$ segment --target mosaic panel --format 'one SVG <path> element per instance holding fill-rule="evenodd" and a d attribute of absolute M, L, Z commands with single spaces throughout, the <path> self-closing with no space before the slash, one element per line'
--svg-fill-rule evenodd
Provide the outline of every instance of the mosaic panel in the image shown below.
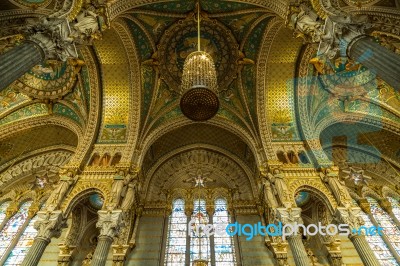
<path fill-rule="evenodd" d="M 130 94 L 129 92 L 130 88 L 129 81 L 130 80 L 129 65 L 127 61 L 124 47 L 120 38 L 114 30 L 109 30 L 104 33 L 103 40 L 95 43 L 95 48 L 102 64 L 103 84 L 103 118 L 100 135 L 98 141 L 101 143 L 120 143 L 126 141 L 126 127 L 129 117 Z"/>

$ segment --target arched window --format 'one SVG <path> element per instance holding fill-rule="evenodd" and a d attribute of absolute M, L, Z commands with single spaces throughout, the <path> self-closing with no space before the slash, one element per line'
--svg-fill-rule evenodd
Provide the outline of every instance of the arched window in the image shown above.
<path fill-rule="evenodd" d="M 185 265 L 186 248 L 187 228 L 187 218 L 185 214 L 185 204 L 184 200 L 180 199 L 176 199 L 173 203 L 172 213 L 169 219 L 168 232 L 166 252 L 165 261 L 165 265 L 170 266 Z"/>
<path fill-rule="evenodd" d="M 206 235 L 203 229 L 211 223 L 216 229 L 218 225 L 228 225 L 231 221 L 228 213 L 227 200 L 220 198 L 215 200 L 215 211 L 212 217 L 209 217 L 206 210 L 206 201 L 200 198 L 193 201 L 193 211 L 189 221 L 188 217 L 185 214 L 185 202 L 181 199 L 174 200 L 172 213 L 169 219 L 166 246 L 165 259 L 164 266 L 173 266 L 192 265 L 196 259 L 200 259 L 208 261 L 209 265 L 222 266 L 237 266 L 234 241 L 233 237 L 226 234 L 218 235 L 211 229 L 212 235 Z"/>
<path fill-rule="evenodd" d="M 215 261 L 215 265 L 218 266 L 232 265 L 236 265 L 236 260 L 233 237 L 226 234 L 220 235 L 214 235 L 214 243 Z M 215 212 L 213 218 L 213 223 L 215 227 L 219 225 L 227 225 L 231 222 L 230 219 L 227 208 L 227 204 L 226 200 L 222 198 L 215 199 Z"/>
<path fill-rule="evenodd" d="M 383 240 L 381 236 L 377 235 L 374 236 L 368 235 L 366 236 L 365 236 L 367 241 L 375 255 L 379 261 L 381 265 L 392 265 L 394 266 L 398 264 L 389 250 L 388 247 Z M 364 226 L 368 228 L 369 227 L 374 226 L 370 219 L 369 219 L 368 215 L 363 212 L 361 212 L 361 216 L 365 222 Z"/>
<path fill-rule="evenodd" d="M 23 203 L 18 211 L 7 223 L 3 229 L 0 233 L 0 257 L 3 257 L 9 246 L 11 245 L 12 241 L 16 235 L 27 219 L 28 215 L 28 210 L 32 203 L 32 201 L 28 201 Z"/>
<path fill-rule="evenodd" d="M 21 236 L 19 240 L 10 254 L 7 259 L 4 265 L 21 265 L 21 264 L 27 253 L 29 249 L 32 245 L 35 237 L 37 233 L 37 231 L 33 226 L 35 222 L 37 219 L 37 215 L 35 215 L 31 220 Z"/>
<path fill-rule="evenodd" d="M 394 223 L 388 214 L 381 208 L 376 200 L 370 197 L 367 197 L 368 202 L 370 203 L 371 211 L 371 212 L 378 224 L 380 226 L 383 228 L 383 232 L 387 237 L 389 239 L 390 243 L 399 255 L 400 253 L 400 231 Z"/>
<path fill-rule="evenodd" d="M 206 260 L 210 262 L 211 257 L 210 254 L 210 240 L 208 236 L 204 234 L 200 229 L 197 235 L 195 228 L 191 228 L 190 236 L 190 266 L 195 259 L 202 259 Z M 203 225 L 209 224 L 209 219 L 206 210 L 206 204 L 205 200 L 201 199 L 196 199 L 194 202 L 194 210 L 190 220 L 196 220 L 198 224 L 205 224 Z"/>
<path fill-rule="evenodd" d="M 400 206 L 399 201 L 398 201 L 395 199 L 391 197 L 388 197 L 388 199 L 392 206 L 392 211 L 395 216 L 399 221 L 400 219 Z"/>
<path fill-rule="evenodd" d="M 6 216 L 6 211 L 9 205 L 10 205 L 10 201 L 6 202 L 5 202 L 0 205 L 0 225 L 4 220 L 4 219 Z"/>

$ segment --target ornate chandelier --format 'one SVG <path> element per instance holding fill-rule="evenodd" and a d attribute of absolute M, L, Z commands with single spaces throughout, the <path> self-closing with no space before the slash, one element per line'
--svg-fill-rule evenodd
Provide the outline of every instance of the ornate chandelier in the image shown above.
<path fill-rule="evenodd" d="M 192 53 L 188 55 L 184 63 L 182 79 L 180 107 L 183 114 L 190 119 L 194 121 L 205 121 L 212 118 L 217 113 L 219 106 L 217 83 L 217 79 L 215 67 L 212 57 L 207 53 L 200 50 L 200 5 L 197 3 L 198 51 Z"/>

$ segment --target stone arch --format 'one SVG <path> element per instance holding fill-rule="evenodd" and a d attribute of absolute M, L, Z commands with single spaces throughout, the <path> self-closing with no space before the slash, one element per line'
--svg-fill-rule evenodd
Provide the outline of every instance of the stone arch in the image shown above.
<path fill-rule="evenodd" d="M 150 132 L 143 140 L 140 149 L 142 152 L 138 154 L 137 155 L 138 166 L 143 163 L 143 155 L 147 152 L 151 145 L 157 141 L 161 137 L 175 130 L 195 123 L 191 121 L 184 117 L 179 117 L 172 120 L 168 120 L 168 123 L 161 124 L 160 126 Z M 257 147 L 259 146 L 256 142 L 254 137 L 244 129 L 230 121 L 220 118 L 218 116 L 207 122 L 206 126 L 207 125 L 215 126 L 216 129 L 221 128 L 229 131 L 234 135 L 238 137 L 248 145 L 252 152 L 258 164 L 262 161 L 262 156 L 259 152 Z"/>
<path fill-rule="evenodd" d="M 67 217 L 74 207 L 84 198 L 91 194 L 96 192 L 100 194 L 104 197 L 104 202 L 103 207 L 107 205 L 107 204 L 111 199 L 110 193 L 111 187 L 110 185 L 103 182 L 102 183 L 98 182 L 87 182 L 79 184 L 78 182 L 62 203 L 60 209 L 64 211 L 64 216 Z"/>
<path fill-rule="evenodd" d="M 361 191 L 361 194 L 363 198 L 371 197 L 372 198 L 378 201 L 381 199 L 382 199 L 382 197 L 376 193 L 376 192 L 369 188 L 365 186 L 364 186 Z"/>
<path fill-rule="evenodd" d="M 323 185 L 321 181 L 318 180 L 302 179 L 301 180 L 297 180 L 293 182 L 289 185 L 289 189 L 294 201 L 294 197 L 296 193 L 302 190 L 304 190 L 312 193 L 318 197 L 329 209 L 331 213 L 333 213 L 337 206 L 337 202 L 332 194 L 324 184 Z"/>
<path fill-rule="evenodd" d="M 396 192 L 392 189 L 386 186 L 385 185 L 382 189 L 382 195 L 385 197 L 391 197 L 397 200 L 399 200 L 400 198 L 400 194 Z"/>
<path fill-rule="evenodd" d="M 184 187 L 190 186 L 182 180 L 184 175 L 188 179 L 187 172 L 197 168 L 200 164 L 202 169 L 211 172 L 211 178 L 218 180 L 214 185 L 223 187 L 236 185 L 241 188 L 245 198 L 250 201 L 254 196 L 254 193 L 251 182 L 251 172 L 244 170 L 244 168 L 230 157 L 209 149 L 197 145 L 190 147 L 185 147 L 178 151 L 175 151 L 165 156 L 160 160 L 148 171 L 144 189 L 147 194 L 143 197 L 147 200 L 154 199 L 163 200 L 157 196 L 163 190 L 167 188 Z M 219 180 L 216 179 L 218 176 Z"/>

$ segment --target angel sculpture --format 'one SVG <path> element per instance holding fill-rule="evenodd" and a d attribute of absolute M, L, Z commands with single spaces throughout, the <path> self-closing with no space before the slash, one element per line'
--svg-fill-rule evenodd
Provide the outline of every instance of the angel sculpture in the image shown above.
<path fill-rule="evenodd" d="M 212 173 L 210 172 L 203 173 L 201 169 L 199 169 L 195 172 L 189 172 L 188 174 L 192 176 L 189 179 L 183 180 L 183 182 L 188 183 L 194 183 L 194 187 L 204 187 L 205 183 L 211 182 L 215 182 L 217 180 L 207 177 Z"/>
<path fill-rule="evenodd" d="M 355 168 L 351 167 L 349 167 L 349 170 L 342 170 L 343 174 L 344 173 L 348 175 L 343 178 L 348 179 L 349 179 L 353 180 L 355 185 L 358 186 L 368 185 L 368 184 L 367 180 L 371 180 L 372 178 L 372 177 L 365 175 L 363 169 L 357 170 Z"/>

